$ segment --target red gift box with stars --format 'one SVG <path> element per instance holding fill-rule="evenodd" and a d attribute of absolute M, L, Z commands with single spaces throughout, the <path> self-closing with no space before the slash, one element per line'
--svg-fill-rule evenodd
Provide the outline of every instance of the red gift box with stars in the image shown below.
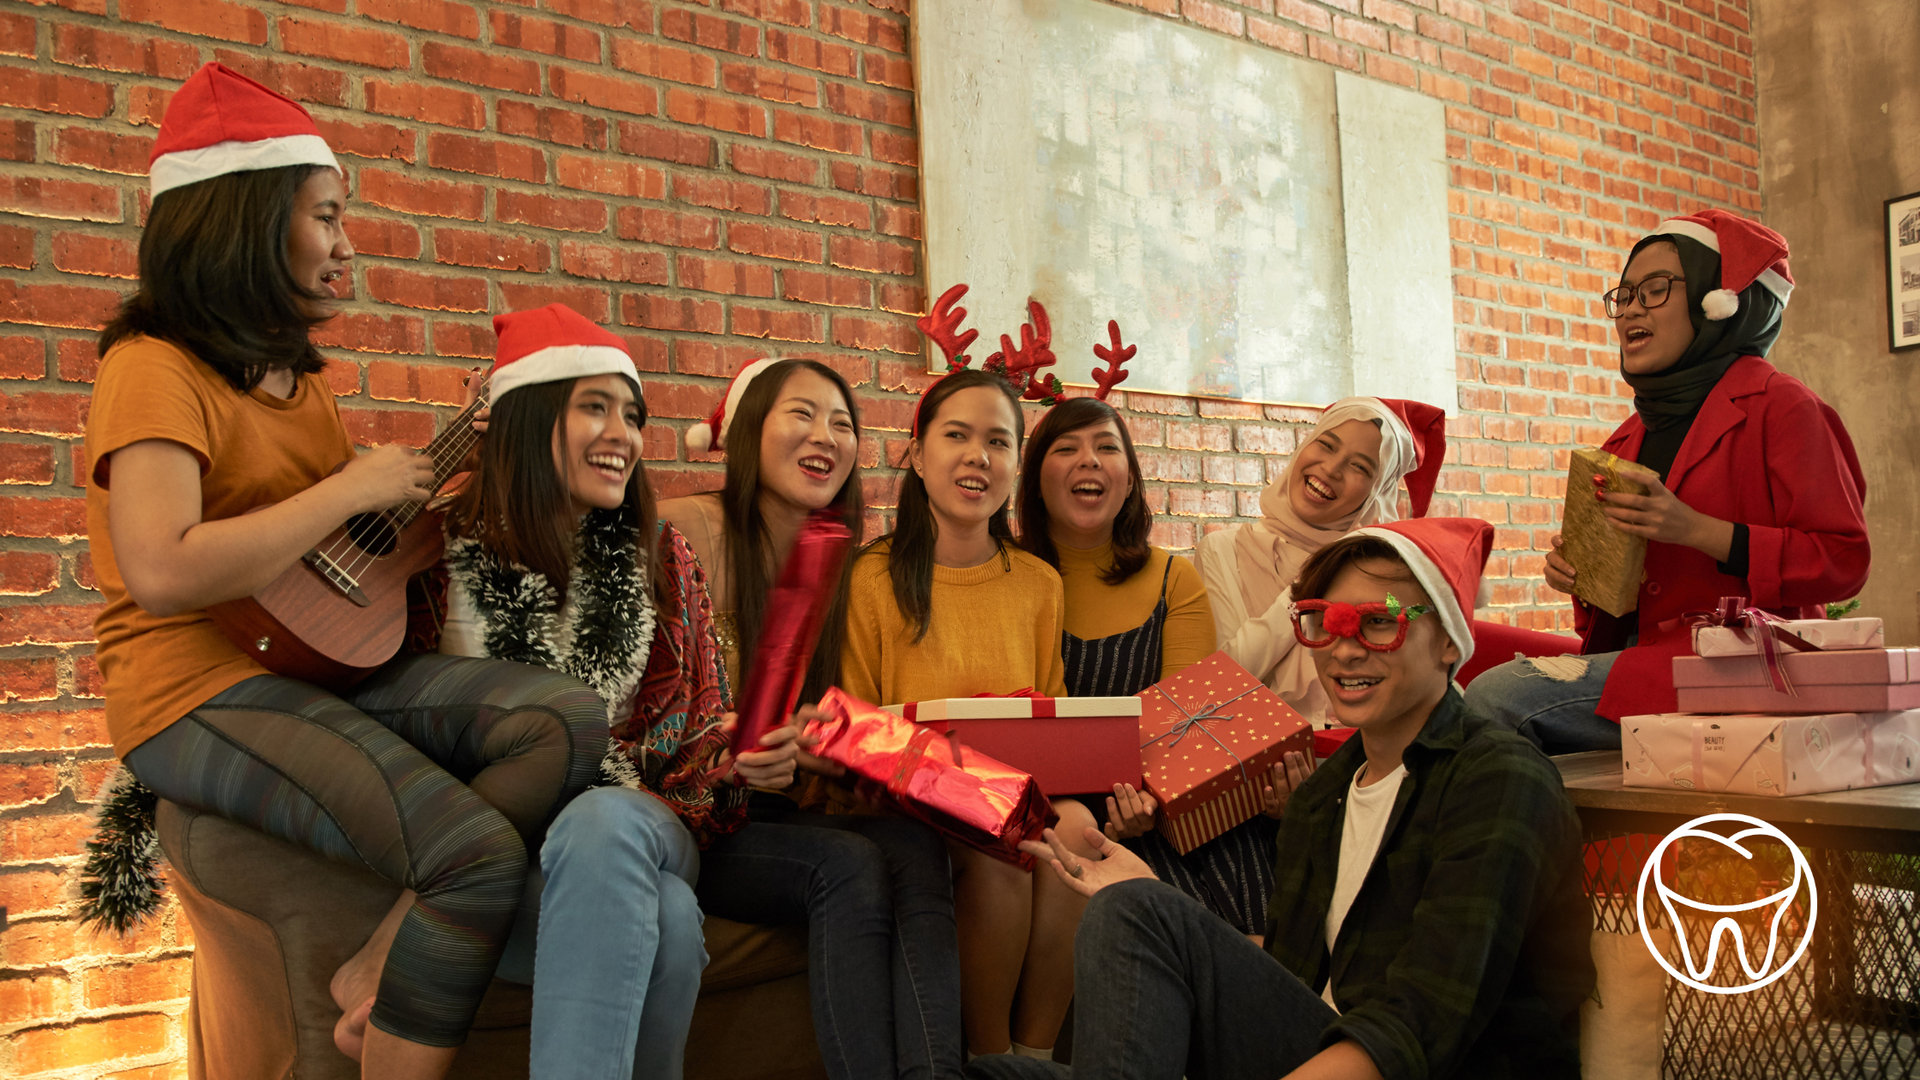
<path fill-rule="evenodd" d="M 1312 725 L 1251 674 L 1219 651 L 1139 694 L 1142 703 L 1141 752 L 1145 786 L 1159 804 L 1158 827 L 1183 855 L 1263 812 L 1268 771 L 1290 751 L 1312 754 Z"/>

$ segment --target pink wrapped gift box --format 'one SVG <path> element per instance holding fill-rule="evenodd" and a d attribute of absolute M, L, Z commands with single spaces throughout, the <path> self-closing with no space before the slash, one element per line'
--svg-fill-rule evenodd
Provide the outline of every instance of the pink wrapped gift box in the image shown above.
<path fill-rule="evenodd" d="M 1821 649 L 1840 650 L 1879 648 L 1885 645 L 1882 619 L 1866 617 L 1850 617 L 1841 619 L 1785 620 L 1772 624 Z M 1712 657 L 1757 654 L 1760 649 L 1751 629 L 1701 625 L 1693 630 L 1694 653 L 1702 657 Z M 1781 652 L 1789 648 L 1781 645 Z"/>
<path fill-rule="evenodd" d="M 1679 709 L 1689 713 L 1746 713 L 1792 715 L 1846 712 L 1883 712 L 1920 708 L 1920 649 L 1859 649 L 1821 652 L 1781 652 L 1777 659 L 1792 691 L 1783 693 L 1773 687 L 1762 656 L 1676 657 L 1672 664 Z"/>
<path fill-rule="evenodd" d="M 937 699 L 884 707 L 937 732 L 954 734 L 965 745 L 1031 774 L 1048 796 L 1110 792 L 1115 783 L 1142 785 L 1142 770 L 1138 742 L 1141 702 L 1137 697 L 1058 698 L 1022 696 Z"/>
<path fill-rule="evenodd" d="M 1920 781 L 1920 709 L 1888 712 L 1850 712 L 1792 716 L 1758 715 L 1707 716 L 1677 713 L 1625 717 L 1622 722 L 1625 785 L 1773 796 L 1792 796 Z"/>

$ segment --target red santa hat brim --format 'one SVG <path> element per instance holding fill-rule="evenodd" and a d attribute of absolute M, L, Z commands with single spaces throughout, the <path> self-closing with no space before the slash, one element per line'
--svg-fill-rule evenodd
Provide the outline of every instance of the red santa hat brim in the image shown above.
<path fill-rule="evenodd" d="M 343 171 L 310 114 L 298 103 L 217 63 L 205 65 L 178 90 L 169 102 L 149 165 L 151 193 L 155 197 L 169 190 L 230 173 L 308 164 Z"/>
<path fill-rule="evenodd" d="M 1474 653 L 1472 622 L 1484 569 L 1493 541 L 1493 527 L 1485 521 L 1468 518 L 1420 518 L 1367 527 L 1357 532 L 1380 539 L 1394 548 L 1432 602 L 1443 629 L 1460 654 L 1450 673 L 1456 676 Z"/>
<path fill-rule="evenodd" d="M 562 304 L 553 304 L 542 308 L 498 315 L 493 321 L 498 340 L 495 365 L 490 380 L 490 397 L 496 402 L 515 389 L 529 385 L 608 374 L 624 375 L 638 385 L 639 375 L 623 340 Z"/>
<path fill-rule="evenodd" d="M 1701 304 L 1706 317 L 1716 321 L 1731 317 L 1738 309 L 1737 295 L 1756 282 L 1777 297 L 1783 307 L 1788 303 L 1794 285 L 1788 265 L 1788 246 L 1783 236 L 1764 226 L 1715 207 L 1694 214 L 1665 220 L 1649 235 L 1685 236 L 1721 256 L 1721 286 L 1707 293 Z"/>
<path fill-rule="evenodd" d="M 703 453 L 712 450 L 725 451 L 725 437 L 745 392 L 755 378 L 779 361 L 779 358 L 763 358 L 749 363 L 736 373 L 720 403 L 709 418 L 689 428 L 686 435 L 686 443 L 689 451 Z"/>

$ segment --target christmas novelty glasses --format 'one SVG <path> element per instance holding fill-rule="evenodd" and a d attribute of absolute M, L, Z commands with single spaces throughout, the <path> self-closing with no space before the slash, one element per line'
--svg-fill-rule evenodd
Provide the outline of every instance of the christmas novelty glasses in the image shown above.
<path fill-rule="evenodd" d="M 1392 594 L 1388 594 L 1384 603 L 1351 604 L 1321 600 L 1296 601 L 1290 606 L 1296 640 L 1310 648 L 1328 647 L 1339 637 L 1351 637 L 1368 650 L 1379 652 L 1393 652 L 1403 646 L 1409 621 L 1435 609 L 1424 605 L 1402 606 Z"/>

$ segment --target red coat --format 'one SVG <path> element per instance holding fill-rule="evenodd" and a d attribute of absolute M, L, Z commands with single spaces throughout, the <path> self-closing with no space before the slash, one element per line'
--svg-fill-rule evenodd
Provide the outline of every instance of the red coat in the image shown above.
<path fill-rule="evenodd" d="M 1755 355 L 1737 359 L 1708 396 L 1678 452 L 1665 484 L 1679 499 L 1702 514 L 1749 526 L 1748 575 L 1745 580 L 1720 573 L 1713 557 L 1684 546 L 1650 541 L 1638 605 L 1638 642 L 1614 664 L 1596 711 L 1607 718 L 1678 711 L 1670 660 L 1692 651 L 1686 613 L 1713 609 L 1721 596 L 1746 596 L 1753 605 L 1793 619 L 1824 617 L 1823 604 L 1852 598 L 1867 581 L 1870 553 L 1863 511 L 1865 481 L 1851 439 L 1835 411 L 1802 384 Z M 1603 447 L 1624 460 L 1636 459 L 1646 430 L 1637 413 L 1621 425 Z M 1576 624 L 1587 652 L 1602 652 L 1620 645 L 1596 641 L 1595 628 L 1607 622 L 1575 600 Z"/>

